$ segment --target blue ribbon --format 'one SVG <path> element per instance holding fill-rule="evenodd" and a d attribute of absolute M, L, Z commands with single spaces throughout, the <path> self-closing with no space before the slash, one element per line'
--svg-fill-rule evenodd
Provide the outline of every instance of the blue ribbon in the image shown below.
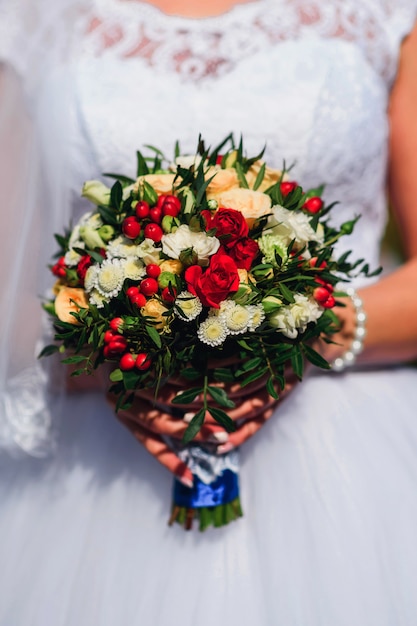
<path fill-rule="evenodd" d="M 229 469 L 227 469 L 215 480 L 209 484 L 203 483 L 197 476 L 193 476 L 194 483 L 192 488 L 187 487 L 176 479 L 174 480 L 173 501 L 176 506 L 187 508 L 192 508 L 213 507 L 229 503 L 238 498 L 239 494 L 238 475 Z"/>

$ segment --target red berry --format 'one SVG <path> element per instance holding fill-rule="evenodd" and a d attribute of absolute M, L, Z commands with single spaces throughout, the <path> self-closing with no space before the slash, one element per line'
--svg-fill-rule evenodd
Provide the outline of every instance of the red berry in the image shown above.
<path fill-rule="evenodd" d="M 139 293 L 139 288 L 136 286 L 132 286 L 127 289 L 126 293 L 129 298 L 130 299 Z"/>
<path fill-rule="evenodd" d="M 145 353 L 139 353 L 136 358 L 136 360 L 135 364 L 138 369 L 143 371 L 149 369 L 152 363 L 147 354 Z"/>
<path fill-rule="evenodd" d="M 146 305 L 146 300 L 145 296 L 142 293 L 138 292 L 137 294 L 133 295 L 130 299 L 131 303 L 136 306 L 140 308 Z"/>
<path fill-rule="evenodd" d="M 137 218 L 132 216 L 124 219 L 122 225 L 122 229 L 125 236 L 131 239 L 136 239 L 139 235 L 141 230 L 141 226 L 138 221 Z"/>
<path fill-rule="evenodd" d="M 143 219 L 149 216 L 149 213 L 150 209 L 149 204 L 145 201 L 139 201 L 135 209 L 136 215 L 138 219 Z"/>
<path fill-rule="evenodd" d="M 170 303 L 174 302 L 176 298 L 176 291 L 174 288 L 170 288 L 172 289 L 173 293 L 171 293 L 170 289 L 167 287 L 162 290 L 161 295 L 162 299 L 167 302 Z"/>
<path fill-rule="evenodd" d="M 222 164 L 223 156 L 224 155 L 218 154 L 216 158 L 216 165 L 220 165 Z"/>
<path fill-rule="evenodd" d="M 123 325 L 123 319 L 119 317 L 117 317 L 112 319 L 111 319 L 109 323 L 110 329 L 118 333 L 122 329 Z"/>
<path fill-rule="evenodd" d="M 323 286 L 314 289 L 313 294 L 314 299 L 320 304 L 323 305 L 328 300 L 331 295 L 328 289 L 327 289 Z"/>
<path fill-rule="evenodd" d="M 142 293 L 146 296 L 151 296 L 157 293 L 159 285 L 156 279 L 149 277 L 150 278 L 145 278 L 140 284 L 140 289 Z"/>
<path fill-rule="evenodd" d="M 58 259 L 57 263 L 53 265 L 51 269 L 52 273 L 56 276 L 62 278 L 66 276 L 66 270 L 65 257 L 63 256 Z"/>
<path fill-rule="evenodd" d="M 132 370 L 135 367 L 136 363 L 136 357 L 130 353 L 124 353 L 120 359 L 119 365 L 121 370 L 126 371 Z"/>
<path fill-rule="evenodd" d="M 149 214 L 151 220 L 156 223 L 160 223 L 162 219 L 162 210 L 161 208 L 156 206 L 150 209 Z"/>
<path fill-rule="evenodd" d="M 283 196 L 287 196 L 290 192 L 294 191 L 298 185 L 297 182 L 293 181 L 294 182 L 282 182 L 280 185 L 280 189 Z"/>
<path fill-rule="evenodd" d="M 114 334 L 116 333 L 111 330 L 107 330 L 104 335 L 104 342 L 107 344 L 114 339 L 116 335 Z"/>
<path fill-rule="evenodd" d="M 103 353 L 104 357 L 108 359 L 112 357 L 111 352 L 110 354 L 109 346 L 107 345 L 105 345 L 103 349 Z"/>
<path fill-rule="evenodd" d="M 146 267 L 146 273 L 148 277 L 155 278 L 156 280 L 161 273 L 161 268 L 156 264 L 148 264 Z"/>
<path fill-rule="evenodd" d="M 153 223 L 149 223 L 151 224 L 147 224 L 144 230 L 145 238 L 149 238 L 155 242 L 160 242 L 162 238 L 163 234 L 162 228 L 157 224 Z"/>
<path fill-rule="evenodd" d="M 334 291 L 333 285 L 332 285 L 321 278 L 316 276 L 315 281 L 327 289 L 328 292 L 331 293 Z"/>
<path fill-rule="evenodd" d="M 318 267 L 317 266 L 318 257 L 312 257 L 309 261 L 309 263 L 310 267 L 319 269 L 323 269 L 328 266 L 326 261 L 322 261 Z"/>
<path fill-rule="evenodd" d="M 334 296 L 332 295 L 331 294 L 328 298 L 322 305 L 325 308 L 330 308 L 334 307 L 336 302 Z"/>
<path fill-rule="evenodd" d="M 176 196 L 170 195 L 163 195 L 158 198 L 157 206 L 161 209 L 164 216 L 167 215 L 174 217 L 178 215 L 181 209 L 181 202 Z"/>
<path fill-rule="evenodd" d="M 108 344 L 107 345 L 110 356 L 115 356 L 119 354 L 121 354 L 126 351 L 127 347 L 127 343 L 125 339 L 121 337 L 122 340 L 116 339 L 118 340 L 113 340 Z"/>
<path fill-rule="evenodd" d="M 303 209 L 313 214 L 317 213 L 322 209 L 324 204 L 321 198 L 317 196 L 315 196 L 306 200 L 306 201 L 303 205 Z"/>

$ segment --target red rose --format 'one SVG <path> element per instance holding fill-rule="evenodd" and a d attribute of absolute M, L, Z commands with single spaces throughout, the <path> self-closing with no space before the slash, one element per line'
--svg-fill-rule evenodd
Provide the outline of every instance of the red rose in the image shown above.
<path fill-rule="evenodd" d="M 237 291 L 239 287 L 239 277 L 236 264 L 228 255 L 217 253 L 211 257 L 209 266 L 204 273 L 200 266 L 192 266 L 187 269 L 185 274 L 188 290 L 192 293 L 198 296 L 204 306 L 219 308 L 219 304 L 226 299 L 229 294 Z"/>
<path fill-rule="evenodd" d="M 88 269 L 91 265 L 92 264 L 92 260 L 90 255 L 84 255 L 80 260 L 77 265 L 77 274 L 81 282 L 84 283 L 85 276 Z"/>
<path fill-rule="evenodd" d="M 216 228 L 216 237 L 220 239 L 227 247 L 233 245 L 236 240 L 245 237 L 247 237 L 249 230 L 247 223 L 241 212 L 228 208 L 219 208 L 210 223 L 210 229 Z"/>
<path fill-rule="evenodd" d="M 235 242 L 232 247 L 231 245 L 228 251 L 231 258 L 235 261 L 237 268 L 249 271 L 253 262 L 259 251 L 258 243 L 254 240 L 248 237 L 244 237 Z"/>

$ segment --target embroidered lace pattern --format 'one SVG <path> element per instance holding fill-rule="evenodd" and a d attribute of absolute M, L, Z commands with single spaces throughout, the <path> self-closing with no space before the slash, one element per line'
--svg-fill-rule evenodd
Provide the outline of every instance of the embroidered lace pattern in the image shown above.
<path fill-rule="evenodd" d="M 152 5 L 139 0 L 96 0 L 87 22 L 84 43 L 84 52 L 92 56 L 101 55 L 128 59 L 141 58 L 153 67 L 170 72 L 177 72 L 186 79 L 197 80 L 218 76 L 231 70 L 241 59 L 282 41 L 308 37 L 341 38 L 347 41 L 355 41 L 379 75 L 389 82 L 394 78 L 396 66 L 398 38 L 409 23 L 414 9 L 411 2 L 401 0 L 387 1 L 379 0 L 355 1 L 335 0 L 315 0 L 308 2 L 301 0 L 258 0 L 238 5 L 223 15 L 202 20 L 169 15 Z"/>

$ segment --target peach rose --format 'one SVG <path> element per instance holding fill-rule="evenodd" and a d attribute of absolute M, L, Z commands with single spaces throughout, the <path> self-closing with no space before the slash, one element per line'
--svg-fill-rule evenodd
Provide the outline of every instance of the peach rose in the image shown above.
<path fill-rule="evenodd" d="M 148 174 L 138 178 L 136 182 L 133 186 L 133 191 L 138 191 L 139 186 L 141 181 L 145 181 L 150 184 L 158 195 L 167 194 L 172 194 L 175 174 Z"/>
<path fill-rule="evenodd" d="M 142 316 L 153 318 L 155 322 L 157 322 L 154 326 L 159 330 L 165 327 L 167 323 L 167 317 L 163 315 L 168 309 L 161 304 L 156 298 L 150 298 L 146 303 L 141 309 Z"/>
<path fill-rule="evenodd" d="M 217 194 L 210 194 L 209 199 L 215 199 L 218 203 L 220 207 L 231 208 L 241 212 L 248 224 L 249 228 L 253 227 L 254 223 L 262 217 L 271 213 L 271 201 L 270 197 L 261 192 L 243 188 L 236 188 Z"/>
<path fill-rule="evenodd" d="M 78 312 L 82 308 L 88 308 L 88 300 L 84 289 L 67 287 L 62 287 L 57 294 L 55 301 L 55 311 L 57 316 L 61 321 L 75 325 L 80 324 L 71 313 Z"/>
<path fill-rule="evenodd" d="M 208 169 L 205 173 L 205 178 L 208 179 L 214 176 L 213 180 L 210 183 L 207 188 L 207 194 L 217 194 L 235 188 L 239 187 L 238 177 L 235 169 L 229 168 L 224 169 L 213 166 Z"/>
<path fill-rule="evenodd" d="M 171 260 L 165 260 L 160 264 L 160 268 L 162 272 L 170 272 L 177 275 L 180 275 L 183 269 L 183 265 L 179 260 L 173 259 L 169 259 Z"/>
<path fill-rule="evenodd" d="M 265 172 L 263 180 L 261 184 L 258 188 L 258 191 L 264 191 L 280 180 L 285 181 L 289 180 L 289 176 L 285 172 L 283 176 L 282 170 L 274 169 L 266 166 Z M 250 168 L 246 174 L 246 179 L 250 188 L 253 188 L 256 178 L 264 162 L 258 159 Z"/>

